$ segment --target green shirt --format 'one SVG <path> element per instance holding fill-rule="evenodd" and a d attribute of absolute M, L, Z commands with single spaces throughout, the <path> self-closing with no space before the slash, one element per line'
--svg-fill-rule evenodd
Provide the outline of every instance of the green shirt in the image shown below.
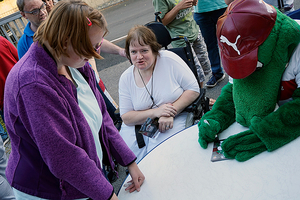
<path fill-rule="evenodd" d="M 199 28 L 195 21 L 193 17 L 193 9 L 192 7 L 190 8 L 184 9 L 179 11 L 174 20 L 166 26 L 169 31 L 172 38 L 174 37 L 181 36 L 186 36 L 190 42 L 194 42 L 198 36 L 199 30 Z M 161 12 L 160 16 L 162 19 L 165 15 L 167 13 L 177 5 L 180 1 L 181 0 L 153 0 L 153 5 L 156 13 L 157 12 Z M 185 46 L 185 42 L 183 40 L 180 40 L 172 42 L 172 46 L 175 47 L 183 47 Z"/>
<path fill-rule="evenodd" d="M 195 13 L 199 13 L 208 12 L 221 9 L 227 7 L 227 4 L 223 1 L 225 0 L 198 0 L 198 2 L 196 6 L 194 6 L 194 9 Z"/>

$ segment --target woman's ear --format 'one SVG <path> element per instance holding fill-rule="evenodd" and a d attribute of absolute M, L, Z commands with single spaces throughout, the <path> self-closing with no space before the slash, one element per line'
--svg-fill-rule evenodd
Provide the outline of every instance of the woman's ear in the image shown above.
<path fill-rule="evenodd" d="M 69 38 L 67 37 L 64 42 L 63 47 L 64 50 L 66 50 L 68 46 Z"/>

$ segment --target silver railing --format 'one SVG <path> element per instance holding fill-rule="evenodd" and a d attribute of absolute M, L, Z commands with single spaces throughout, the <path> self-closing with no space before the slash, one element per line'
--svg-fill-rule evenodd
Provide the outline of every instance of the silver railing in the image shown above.
<path fill-rule="evenodd" d="M 28 20 L 22 17 L 20 13 L 21 12 L 16 12 L 12 14 L 3 18 L 0 18 L 0 35 L 4 37 L 17 47 L 18 42 L 24 31 L 24 29 L 28 22 Z"/>
<path fill-rule="evenodd" d="M 0 13 L 0 18 L 3 18 L 14 13 L 19 11 L 18 7 L 16 7 L 3 13 Z"/>

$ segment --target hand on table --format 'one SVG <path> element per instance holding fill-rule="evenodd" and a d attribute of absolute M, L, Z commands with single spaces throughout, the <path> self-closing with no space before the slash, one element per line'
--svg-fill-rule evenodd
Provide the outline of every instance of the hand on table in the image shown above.
<path fill-rule="evenodd" d="M 253 157 L 267 150 L 266 146 L 265 145 L 252 130 L 248 130 L 232 136 L 231 136 L 224 140 L 221 146 L 223 151 L 226 158 L 236 159 L 238 161 L 242 162 L 248 160 Z"/>
<path fill-rule="evenodd" d="M 219 132 L 221 129 L 219 122 L 212 119 L 201 119 L 198 124 L 199 133 L 199 137 L 198 141 L 201 147 L 205 149 L 207 148 L 208 144 L 209 143 L 214 141 L 216 136 Z"/>
<path fill-rule="evenodd" d="M 132 180 L 128 182 L 124 185 L 126 187 L 125 191 L 129 191 L 131 193 L 135 191 L 135 190 L 139 192 L 140 190 L 140 188 L 143 183 L 145 179 L 144 175 L 143 174 L 140 170 L 135 162 L 134 162 L 128 166 L 128 168 L 130 175 L 132 178 Z"/>

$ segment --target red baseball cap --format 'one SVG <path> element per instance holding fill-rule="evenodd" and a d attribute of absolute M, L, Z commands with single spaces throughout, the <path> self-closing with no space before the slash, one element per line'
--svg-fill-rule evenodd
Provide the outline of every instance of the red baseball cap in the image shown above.
<path fill-rule="evenodd" d="M 234 0 L 228 7 L 224 14 L 219 19 L 217 23 L 217 36 L 219 48 L 220 48 L 222 64 L 224 69 L 228 75 L 235 79 L 241 79 L 246 77 L 253 73 L 256 69 L 258 60 L 257 56 L 258 52 L 258 48 L 268 37 L 276 21 L 277 12 L 274 7 L 260 0 Z"/>

